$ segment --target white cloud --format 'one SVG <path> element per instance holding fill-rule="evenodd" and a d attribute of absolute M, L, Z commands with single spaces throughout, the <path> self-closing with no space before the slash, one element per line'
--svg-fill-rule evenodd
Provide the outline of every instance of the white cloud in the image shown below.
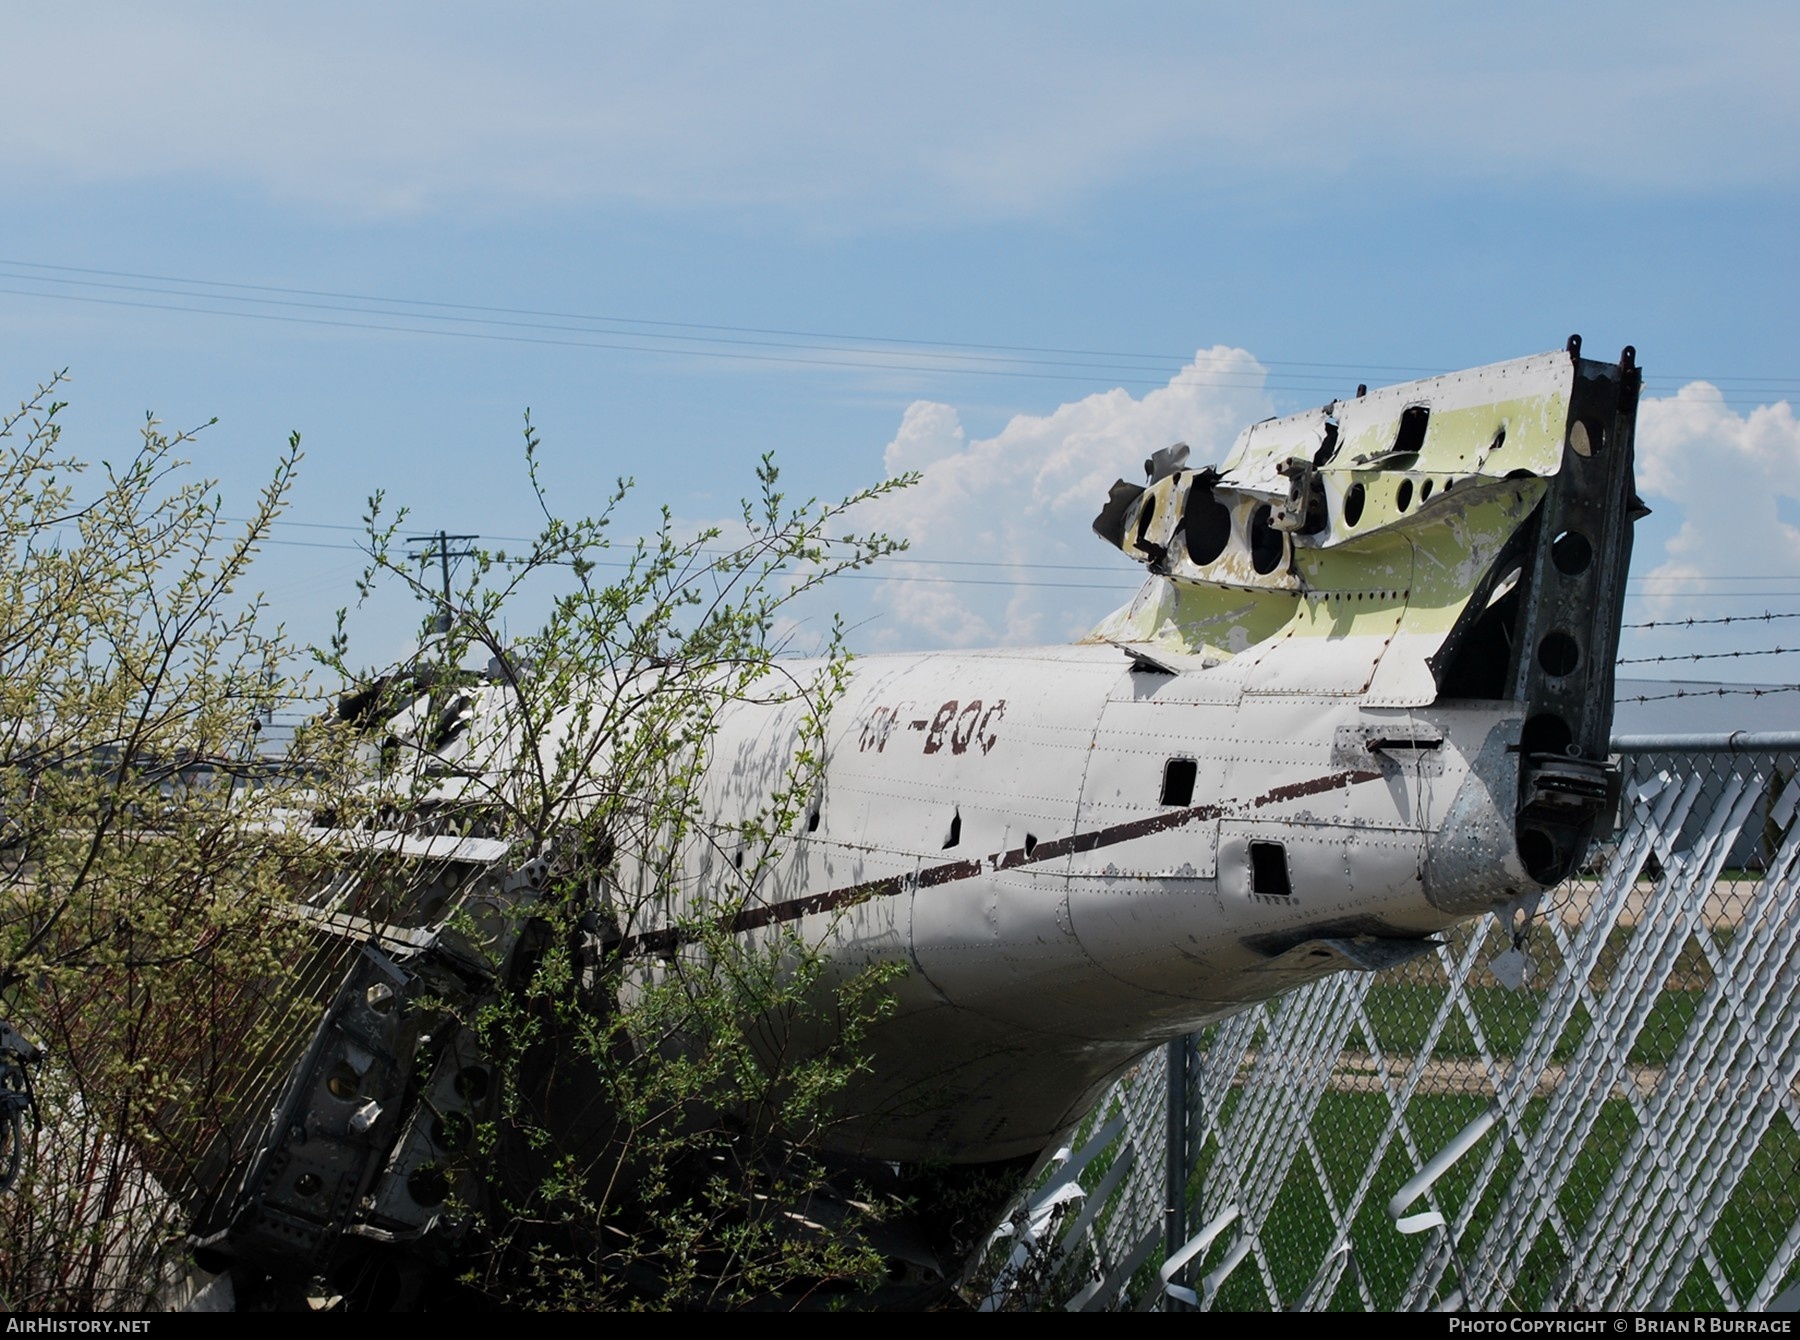
<path fill-rule="evenodd" d="M 965 434 L 956 410 L 951 406 L 928 401 L 916 401 L 905 411 L 899 431 L 884 452 L 884 468 L 889 476 L 924 470 L 938 461 L 956 455 L 964 448 Z"/>
<path fill-rule="evenodd" d="M 1789 6 L 1545 13 L 1541 22 L 1450 9 L 1371 11 L 1320 5 L 1276 12 L 1026 6 L 463 5 L 84 5 L 73 1 L 9 13 L 10 68 L 0 91 L 0 163 L 34 181 L 221 180 L 338 212 L 369 214 L 461 208 L 520 210 L 545 202 L 760 206 L 855 219 L 1020 215 L 1102 192 L 1126 177 L 1218 186 L 1222 172 L 1316 189 L 1348 171 L 1430 165 L 1434 179 L 1522 173 L 1533 180 L 1647 184 L 1688 191 L 1796 177 L 1800 88 L 1786 67 L 1800 18 Z M 1628 128 L 1622 141 L 1572 138 L 1569 126 Z"/>
<path fill-rule="evenodd" d="M 1273 412 L 1260 364 L 1246 351 L 1220 347 L 1202 352 L 1167 385 L 1138 398 L 1115 388 L 1037 415 L 1017 415 L 992 437 L 970 439 L 953 406 L 920 400 L 906 410 L 884 457 L 888 471 L 921 470 L 920 484 L 878 504 L 858 522 L 911 539 L 908 561 L 887 566 L 882 580 L 868 584 L 870 611 L 848 611 L 852 622 L 879 613 L 857 642 L 886 649 L 1061 642 L 1079 636 L 1134 592 L 1143 571 L 1092 535 L 1090 525 L 1115 477 L 1140 481 L 1145 456 L 1178 440 L 1190 443 L 1195 465 L 1222 460 L 1240 428 Z M 1800 420 L 1786 401 L 1738 413 L 1710 383 L 1694 382 L 1671 396 L 1641 402 L 1637 438 L 1638 489 L 1657 509 L 1653 525 L 1641 531 L 1632 574 L 1652 595 L 1630 609 L 1631 620 L 1761 612 L 1760 602 L 1677 599 L 1676 594 L 1739 588 L 1748 575 L 1779 577 L 1784 590 L 1800 570 L 1800 530 L 1781 519 L 1800 510 Z M 1687 653 L 1761 644 L 1758 638 L 1729 625 L 1712 637 L 1688 632 L 1630 635 L 1626 654 Z M 1709 662 L 1629 671 L 1710 677 L 1723 670 L 1762 680 L 1789 674 L 1777 661 Z"/>
<path fill-rule="evenodd" d="M 884 458 L 890 471 L 920 469 L 918 485 L 876 503 L 858 522 L 911 540 L 907 561 L 890 565 L 872 594 L 881 615 L 870 641 L 889 648 L 1058 642 L 1078 636 L 1134 592 L 1144 572 L 1091 533 L 1091 523 L 1117 477 L 1141 482 L 1144 458 L 1178 440 L 1189 443 L 1195 465 L 1222 460 L 1242 427 L 1273 412 L 1260 365 L 1244 350 L 1220 347 L 1202 351 L 1167 384 L 1136 399 L 1122 388 L 1092 395 L 1043 415 L 1016 415 L 993 437 L 969 440 L 953 407 L 921 400 L 908 408 Z"/>
<path fill-rule="evenodd" d="M 1757 614 L 1765 603 L 1780 606 L 1779 592 L 1792 586 L 1800 567 L 1800 530 L 1781 519 L 1781 499 L 1800 500 L 1800 422 L 1787 402 L 1759 406 L 1742 415 L 1727 405 L 1722 392 L 1707 382 L 1692 382 L 1672 396 L 1645 400 L 1640 407 L 1637 434 L 1638 489 L 1657 509 L 1680 519 L 1660 555 L 1637 549 L 1632 572 L 1647 595 L 1633 613 L 1658 620 Z M 1697 637 L 1694 629 L 1653 639 L 1640 635 L 1627 643 L 1627 654 L 1684 654 L 1730 645 L 1739 649 L 1761 644 L 1757 638 L 1727 624 L 1729 630 Z M 1792 677 L 1787 666 L 1774 659 L 1723 667 L 1753 678 Z M 1727 589 L 1757 591 L 1765 584 L 1749 580 L 1761 576 L 1780 578 L 1768 602 L 1720 598 L 1716 593 Z M 1677 666 L 1670 672 L 1708 678 L 1720 668 L 1717 662 Z"/>

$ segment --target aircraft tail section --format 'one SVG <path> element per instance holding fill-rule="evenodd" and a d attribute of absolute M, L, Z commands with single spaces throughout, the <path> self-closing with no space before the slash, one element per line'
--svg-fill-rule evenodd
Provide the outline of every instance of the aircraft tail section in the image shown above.
<path fill-rule="evenodd" d="M 1094 639 L 1219 668 L 1236 693 L 1358 699 L 1369 707 L 1417 708 L 1444 701 L 1485 700 L 1519 704 L 1517 833 L 1518 850 L 1534 880 L 1554 884 L 1581 858 L 1596 820 L 1616 800 L 1616 779 L 1607 763 L 1613 675 L 1634 519 L 1644 511 L 1633 487 L 1632 450 L 1640 374 L 1629 346 L 1616 364 L 1584 359 L 1578 335 L 1563 350 L 1378 390 L 1247 428 L 1221 466 L 1189 468 L 1186 447 L 1166 448 L 1146 462 L 1146 486 L 1116 482 L 1093 529 L 1154 574 L 1138 597 L 1095 629 Z"/>

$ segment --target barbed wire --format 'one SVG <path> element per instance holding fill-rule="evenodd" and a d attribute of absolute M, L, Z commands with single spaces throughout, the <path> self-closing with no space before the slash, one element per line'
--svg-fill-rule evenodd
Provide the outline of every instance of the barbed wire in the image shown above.
<path fill-rule="evenodd" d="M 1751 622 L 1764 622 L 1782 619 L 1800 618 L 1800 612 L 1776 613 L 1766 611 L 1756 615 L 1721 616 L 1710 618 L 1690 618 L 1621 624 L 1622 629 L 1684 628 L 1697 626 Z"/>
<path fill-rule="evenodd" d="M 1764 656 L 1791 654 L 1800 649 L 1776 647 L 1767 649 L 1750 649 L 1708 653 L 1666 654 L 1654 656 L 1620 658 L 1615 661 L 1615 665 L 1626 665 Z"/>
<path fill-rule="evenodd" d="M 1800 684 L 1788 685 L 1730 688 L 1723 686 L 1704 689 L 1683 689 L 1664 694 L 1621 695 L 1615 700 L 1620 702 L 1641 703 L 1683 698 L 1742 696 L 1761 697 L 1784 693 L 1800 692 Z"/>

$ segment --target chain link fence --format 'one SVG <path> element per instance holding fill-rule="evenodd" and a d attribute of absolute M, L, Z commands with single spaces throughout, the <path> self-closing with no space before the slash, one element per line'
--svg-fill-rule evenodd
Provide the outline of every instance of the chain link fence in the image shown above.
<path fill-rule="evenodd" d="M 995 1241 L 974 1294 L 985 1309 L 1766 1310 L 1800 1302 L 1800 906 L 1800 735 L 1727 737 L 1639 737 L 1615 741 L 1626 773 L 1621 825 L 1580 874 L 1531 906 L 1459 927 L 1436 953 L 1382 974 L 1346 973 L 1247 1011 L 1150 1056 L 1119 1082 Z"/>

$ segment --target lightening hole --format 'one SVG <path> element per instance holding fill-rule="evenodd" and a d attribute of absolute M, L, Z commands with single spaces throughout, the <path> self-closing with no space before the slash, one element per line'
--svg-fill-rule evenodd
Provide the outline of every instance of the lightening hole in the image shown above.
<path fill-rule="evenodd" d="M 1556 536 L 1551 545 L 1551 557 L 1556 568 L 1563 574 L 1571 577 L 1579 575 L 1590 566 L 1593 555 L 1592 545 L 1585 535 L 1576 530 L 1566 530 Z"/>
<path fill-rule="evenodd" d="M 1561 630 L 1548 633 L 1540 643 L 1538 650 L 1538 662 L 1545 672 L 1559 678 L 1566 676 L 1576 669 L 1580 661 L 1580 649 L 1574 638 Z"/>

